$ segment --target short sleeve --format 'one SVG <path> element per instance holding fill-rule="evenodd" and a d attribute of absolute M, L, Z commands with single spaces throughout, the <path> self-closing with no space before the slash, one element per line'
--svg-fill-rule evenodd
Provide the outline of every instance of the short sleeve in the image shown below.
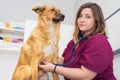
<path fill-rule="evenodd" d="M 74 43 L 73 40 L 70 40 L 67 45 L 63 52 L 62 56 L 63 58 L 66 54 L 67 53 L 69 52 L 72 47 Z"/>
<path fill-rule="evenodd" d="M 107 66 L 108 68 L 111 63 L 112 65 L 113 56 L 113 52 L 111 47 L 108 41 L 107 42 L 107 38 L 104 36 L 94 36 L 96 37 L 92 37 L 88 42 L 86 45 L 86 47 L 84 51 L 81 55 L 81 57 L 79 61 L 81 65 L 82 65 L 90 70 L 94 71 L 95 72 L 100 73 L 104 71 L 106 68 L 107 70 Z"/>

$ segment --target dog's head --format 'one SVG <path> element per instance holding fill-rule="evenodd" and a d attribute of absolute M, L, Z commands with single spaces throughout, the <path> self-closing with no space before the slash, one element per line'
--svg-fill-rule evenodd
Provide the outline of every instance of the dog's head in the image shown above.
<path fill-rule="evenodd" d="M 50 6 L 46 6 L 48 5 L 42 6 L 40 5 L 32 9 L 34 11 L 41 17 L 45 17 L 44 18 L 49 20 L 50 21 L 54 21 L 52 22 L 58 23 L 62 21 L 63 21 L 65 16 L 61 13 L 60 14 L 60 9 L 56 8 L 58 7 Z"/>

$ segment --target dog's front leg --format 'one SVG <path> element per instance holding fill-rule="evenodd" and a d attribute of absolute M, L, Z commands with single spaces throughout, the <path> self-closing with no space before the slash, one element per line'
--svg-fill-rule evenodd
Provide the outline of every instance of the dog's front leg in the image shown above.
<path fill-rule="evenodd" d="M 53 80 L 59 80 L 59 77 L 57 73 L 53 72 L 52 71 Z"/>
<path fill-rule="evenodd" d="M 31 61 L 31 66 L 32 72 L 31 70 L 32 74 L 32 80 L 38 80 L 38 63 L 39 59 L 38 61 L 39 58 L 38 57 L 33 55 Z"/>

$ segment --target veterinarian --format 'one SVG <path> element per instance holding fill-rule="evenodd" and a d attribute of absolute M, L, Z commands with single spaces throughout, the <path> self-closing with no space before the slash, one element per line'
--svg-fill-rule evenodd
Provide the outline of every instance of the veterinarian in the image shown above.
<path fill-rule="evenodd" d="M 113 72 L 113 62 L 114 54 L 110 44 L 107 39 L 106 31 L 106 26 L 103 14 L 101 9 L 99 5 L 98 4 L 89 2 L 82 5 L 79 9 L 76 16 L 75 25 L 75 29 L 73 34 L 73 38 L 68 44 L 64 51 L 60 62 L 64 61 L 63 62 L 63 66 L 56 65 L 52 63 L 46 62 L 44 62 L 44 65 L 39 65 L 39 68 L 42 68 L 44 71 L 49 72 L 55 72 L 64 76 L 65 78 L 65 80 L 71 80 L 69 79 L 76 80 L 116 80 L 116 79 Z M 67 65 L 64 65 L 65 64 Z"/>

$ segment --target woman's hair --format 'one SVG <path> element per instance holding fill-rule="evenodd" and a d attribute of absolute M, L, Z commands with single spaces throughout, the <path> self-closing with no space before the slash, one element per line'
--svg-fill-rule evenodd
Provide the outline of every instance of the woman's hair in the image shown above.
<path fill-rule="evenodd" d="M 76 16 L 75 25 L 75 29 L 73 35 L 73 39 L 75 43 L 78 41 L 78 35 L 81 35 L 81 30 L 80 32 L 77 22 L 78 17 L 79 19 L 79 15 L 80 15 L 82 10 L 86 8 L 90 8 L 92 10 L 95 21 L 95 27 L 94 31 L 87 36 L 87 38 L 90 38 L 91 36 L 99 33 L 100 34 L 102 34 L 106 36 L 105 26 L 105 22 L 101 7 L 95 3 L 88 2 L 88 3 L 83 4 L 79 9 Z"/>

